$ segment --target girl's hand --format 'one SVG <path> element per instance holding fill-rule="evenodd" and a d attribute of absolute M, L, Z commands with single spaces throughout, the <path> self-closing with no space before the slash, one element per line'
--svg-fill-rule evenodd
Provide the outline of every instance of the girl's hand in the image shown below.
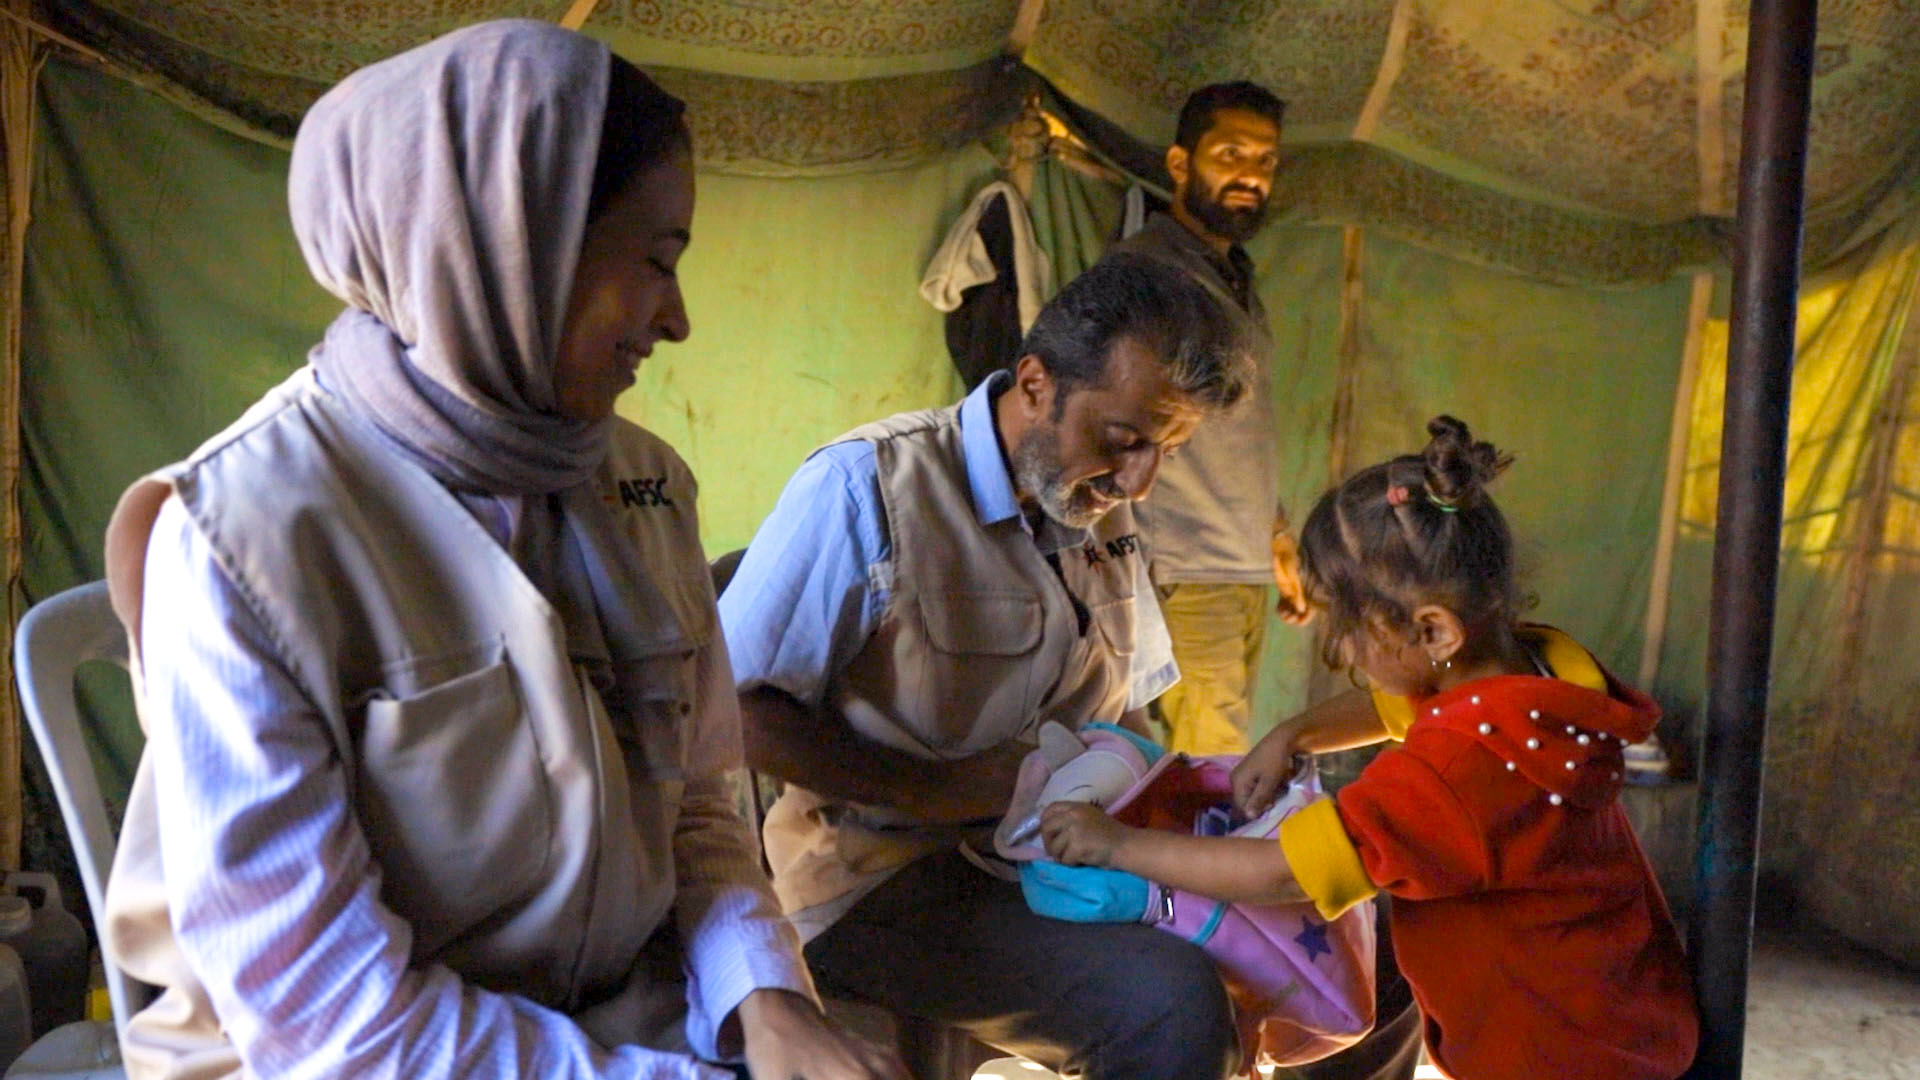
<path fill-rule="evenodd" d="M 1292 724 L 1284 723 L 1274 729 L 1248 752 L 1230 773 L 1235 805 L 1249 817 L 1256 817 L 1269 808 L 1294 774 L 1300 729 Z"/>
<path fill-rule="evenodd" d="M 1046 851 L 1055 860 L 1068 865 L 1111 866 L 1116 852 L 1124 843 L 1129 829 L 1098 808 L 1085 803 L 1059 802 L 1045 807 L 1041 818 L 1040 829 Z"/>

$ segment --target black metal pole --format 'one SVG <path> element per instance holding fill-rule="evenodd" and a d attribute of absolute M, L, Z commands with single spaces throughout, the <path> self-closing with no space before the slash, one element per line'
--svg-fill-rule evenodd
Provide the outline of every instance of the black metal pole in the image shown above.
<path fill-rule="evenodd" d="M 1708 652 L 1710 682 L 1702 763 L 1696 866 L 1696 909 L 1688 936 L 1702 1018 L 1702 1041 L 1693 1076 L 1699 1080 L 1736 1080 L 1741 1075 L 1766 723 L 1799 275 L 1810 90 L 1816 21 L 1816 0 L 1754 0 L 1751 6 L 1733 274 L 1733 291 Z"/>

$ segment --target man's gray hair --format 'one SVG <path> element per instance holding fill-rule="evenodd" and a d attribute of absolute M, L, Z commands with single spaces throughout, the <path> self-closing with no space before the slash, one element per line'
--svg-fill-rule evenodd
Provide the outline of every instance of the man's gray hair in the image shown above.
<path fill-rule="evenodd" d="M 1063 392 L 1055 401 L 1061 402 L 1072 389 L 1103 385 L 1113 344 L 1128 337 L 1148 349 L 1161 364 L 1174 390 L 1206 409 L 1226 409 L 1243 397 L 1252 381 L 1251 344 L 1222 304 L 1186 270 L 1169 261 L 1135 252 L 1108 255 L 1071 282 L 1043 308 L 1023 341 L 1022 355 L 1034 354 Z"/>

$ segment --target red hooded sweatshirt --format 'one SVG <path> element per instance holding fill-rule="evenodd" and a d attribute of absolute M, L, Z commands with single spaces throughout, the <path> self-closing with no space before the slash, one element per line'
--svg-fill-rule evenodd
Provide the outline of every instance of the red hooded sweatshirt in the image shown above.
<path fill-rule="evenodd" d="M 1456 1080 L 1672 1080 L 1688 1069 L 1697 1047 L 1698 1021 L 1685 959 L 1667 907 L 1619 802 L 1623 746 L 1649 736 L 1659 713 L 1651 699 L 1616 680 L 1563 635 L 1540 627 L 1556 677 L 1502 676 L 1477 680 L 1417 702 L 1403 747 L 1382 752 L 1356 780 L 1281 837 L 1291 863 L 1324 914 L 1371 892 L 1339 868 L 1344 861 L 1394 898 L 1392 930 L 1398 961 L 1426 1016 L 1428 1052 Z"/>

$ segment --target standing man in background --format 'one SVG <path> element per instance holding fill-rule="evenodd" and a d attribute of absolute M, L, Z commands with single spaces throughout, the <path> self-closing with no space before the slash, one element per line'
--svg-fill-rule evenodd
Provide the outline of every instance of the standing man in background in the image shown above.
<path fill-rule="evenodd" d="M 1284 102 L 1257 84 L 1242 81 L 1206 86 L 1192 93 L 1181 110 L 1175 144 L 1165 154 L 1174 194 L 1169 212 L 1152 216 L 1138 233 L 1112 248 L 1172 261 L 1209 290 L 1251 345 L 1254 373 L 1248 392 L 1233 409 L 1207 416 L 1178 455 L 1167 458 L 1149 498 L 1136 506 L 1181 680 L 1152 703 L 1152 712 L 1166 725 L 1171 749 L 1199 755 L 1246 752 L 1251 690 L 1265 636 L 1269 579 L 1279 587 L 1278 613 L 1289 623 L 1305 623 L 1309 614 L 1298 574 L 1297 552 L 1278 493 L 1278 447 L 1271 385 L 1275 348 L 1264 308 L 1253 288 L 1253 264 L 1241 246 L 1263 223 L 1277 168 Z M 1321 1062 L 1276 1071 L 1273 1080 L 1411 1080 L 1420 1055 L 1422 1017 L 1394 960 L 1385 900 L 1377 907 L 1376 1025 L 1360 1043 Z"/>
<path fill-rule="evenodd" d="M 1182 680 L 1153 704 L 1172 750 L 1202 755 L 1246 752 L 1252 687 L 1266 631 L 1269 580 L 1279 585 L 1278 612 L 1291 623 L 1307 618 L 1293 542 L 1278 495 L 1276 431 L 1271 389 L 1274 343 L 1262 303 L 1253 288 L 1253 263 L 1241 246 L 1262 224 L 1277 168 L 1285 102 L 1257 84 L 1243 81 L 1206 86 L 1192 93 L 1181 110 L 1175 144 L 1166 151 L 1166 166 L 1174 182 L 1172 206 L 1112 250 L 1146 254 L 1178 264 L 1212 293 L 1252 344 L 1256 375 L 1247 395 L 1232 411 L 1209 417 L 1182 452 L 1166 461 L 1158 483 L 1139 513 L 1153 557 L 1152 572 Z"/>

